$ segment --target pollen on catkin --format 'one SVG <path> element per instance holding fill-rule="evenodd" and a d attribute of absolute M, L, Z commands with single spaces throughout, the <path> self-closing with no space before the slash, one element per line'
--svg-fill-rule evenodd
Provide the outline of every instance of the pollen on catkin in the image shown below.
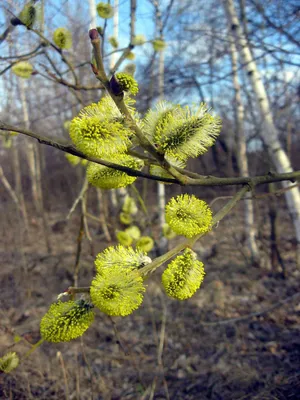
<path fill-rule="evenodd" d="M 186 249 L 182 255 L 176 257 L 167 267 L 162 276 L 162 283 L 167 294 L 175 299 L 184 300 L 189 298 L 194 295 L 199 288 L 204 278 L 205 272 L 204 273 L 203 263 L 197 259 L 197 255 L 190 249 Z"/>
<path fill-rule="evenodd" d="M 135 176 L 130 176 L 125 172 L 115 169 L 104 166 L 96 163 L 90 162 L 87 168 L 87 178 L 89 182 L 94 186 L 103 189 L 115 189 L 128 186 L 134 182 L 138 178 Z M 133 157 L 129 155 L 120 153 L 113 158 L 110 158 L 109 161 L 124 166 L 131 168 L 135 170 L 141 170 L 144 164 L 142 160 Z"/>
<path fill-rule="evenodd" d="M 67 342 L 82 336 L 85 331 L 87 330 L 94 320 L 94 312 L 90 303 L 82 299 L 76 301 L 58 302 L 51 305 L 48 311 L 41 320 L 40 329 L 42 338 L 50 342 Z"/>
<path fill-rule="evenodd" d="M 219 117 L 214 117 L 208 113 L 206 105 L 202 104 L 197 108 L 182 107 L 163 101 L 157 104 L 156 108 L 149 110 L 144 119 L 144 124 L 143 129 L 149 139 L 155 146 L 160 153 L 172 158 L 185 161 L 190 157 L 197 157 L 205 153 L 215 142 L 216 137 L 219 135 L 221 128 L 221 121 Z"/>
<path fill-rule="evenodd" d="M 198 234 L 207 232 L 211 229 L 212 219 L 212 212 L 207 203 L 204 201 L 197 198 L 193 195 L 184 194 L 171 199 L 166 206 L 166 221 L 172 230 L 178 234 L 183 235 L 188 238 L 191 238 Z"/>
<path fill-rule="evenodd" d="M 106 269 L 110 269 L 117 265 L 128 270 L 138 269 L 143 267 L 151 262 L 151 258 L 146 255 L 144 251 L 138 250 L 140 249 L 135 250 L 131 247 L 127 247 L 122 245 L 116 246 L 111 246 L 107 248 L 103 251 L 97 255 L 95 262 L 95 267 L 98 274 L 100 274 Z"/>
<path fill-rule="evenodd" d="M 108 19 L 113 17 L 114 13 L 113 7 L 109 4 L 107 3 L 102 2 L 98 3 L 96 7 L 97 11 L 97 12 L 99 16 L 100 17 L 104 19 Z"/>
<path fill-rule="evenodd" d="M 4 355 L 4 356 L 0 358 L 0 371 L 4 372 L 5 373 L 9 373 L 15 369 L 18 366 L 19 362 L 19 358 L 16 352 L 9 352 Z"/>
<path fill-rule="evenodd" d="M 13 73 L 18 76 L 22 78 L 27 79 L 32 75 L 33 71 L 33 67 L 29 62 L 23 61 L 21 61 L 13 65 L 12 70 Z"/>
<path fill-rule="evenodd" d="M 118 73 L 115 76 L 119 84 L 121 90 L 124 91 L 130 92 L 132 95 L 136 95 L 137 94 L 139 90 L 137 81 L 134 79 L 132 75 L 122 72 Z"/>
<path fill-rule="evenodd" d="M 72 46 L 72 36 L 70 31 L 65 28 L 61 27 L 56 29 L 53 34 L 53 40 L 56 45 L 61 49 L 70 49 Z"/>
<path fill-rule="evenodd" d="M 143 283 L 143 279 L 137 270 L 131 270 L 119 265 L 115 265 L 110 268 L 103 269 L 101 274 L 99 274 L 92 280 L 90 292 L 93 304 L 103 312 L 111 316 L 126 316 L 130 314 L 142 304 L 145 287 Z"/>
<path fill-rule="evenodd" d="M 114 103 L 112 99 L 107 96 L 100 100 L 97 104 L 94 103 L 82 109 L 77 116 L 71 121 L 70 128 L 70 137 L 76 148 L 85 154 L 91 156 L 101 157 L 120 152 L 124 152 L 130 144 L 130 138 L 132 131 L 125 126 L 124 118 Z M 131 107 L 131 112 L 134 113 L 134 111 Z M 129 106 L 133 103 L 128 103 Z"/>

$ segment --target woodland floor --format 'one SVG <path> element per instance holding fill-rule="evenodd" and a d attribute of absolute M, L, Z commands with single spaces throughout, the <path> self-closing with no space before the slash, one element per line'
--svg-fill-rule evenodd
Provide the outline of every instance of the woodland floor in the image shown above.
<path fill-rule="evenodd" d="M 261 257 L 261 267 L 248 264 L 241 232 L 242 210 L 241 205 L 228 216 L 200 244 L 206 249 L 216 249 L 205 261 L 206 276 L 200 290 L 188 301 L 180 302 L 168 298 L 162 291 L 159 271 L 149 281 L 143 306 L 129 317 L 114 319 L 117 333 L 111 320 L 99 312 L 94 324 L 82 338 L 66 344 L 44 343 L 25 359 L 13 373 L 0 375 L 0 399 L 102 399 L 106 400 L 131 399 L 180 400 L 211 399 L 215 400 L 256 399 L 297 400 L 300 396 L 300 312 L 299 297 L 294 297 L 284 304 L 258 316 L 248 315 L 268 309 L 280 301 L 296 294 L 299 289 L 299 272 L 296 268 L 292 226 L 282 204 L 279 210 L 279 247 L 286 269 L 284 278 L 279 268 L 272 268 L 269 261 L 270 231 L 267 213 L 259 208 L 259 242 Z M 31 220 L 30 229 L 24 240 L 22 255 L 18 221 L 12 205 L 11 210 L 2 208 L 1 263 L 0 278 L 1 322 L 0 356 L 9 351 L 16 351 L 22 357 L 39 338 L 39 321 L 58 294 L 72 285 L 79 217 L 76 213 L 62 231 L 51 232 L 52 255 L 46 252 L 40 220 Z M 80 286 L 87 286 L 93 276 L 93 259 L 88 241 L 84 239 L 81 259 L 79 282 Z M 96 236 L 97 226 L 91 221 L 91 230 L 94 236 L 95 255 L 108 244 Z M 55 212 L 47 216 L 50 225 L 64 218 L 66 213 Z M 14 344 L 16 334 L 23 339 Z M 226 320 L 247 316 L 239 321 Z"/>

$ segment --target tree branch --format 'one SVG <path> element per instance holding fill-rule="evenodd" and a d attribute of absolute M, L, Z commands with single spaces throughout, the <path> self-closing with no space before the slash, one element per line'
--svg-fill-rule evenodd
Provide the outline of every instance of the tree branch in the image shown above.
<path fill-rule="evenodd" d="M 136 170 L 114 163 L 94 157 L 85 155 L 70 144 L 65 144 L 57 142 L 49 138 L 44 137 L 30 130 L 13 126 L 5 123 L 0 120 L 0 131 L 11 131 L 20 133 L 35 139 L 40 143 L 56 148 L 64 152 L 74 155 L 92 162 L 96 163 L 115 169 L 122 171 L 131 176 L 143 177 L 152 180 L 182 185 L 205 186 L 218 186 L 241 185 L 247 184 L 251 187 L 255 187 L 256 185 L 274 182 L 279 182 L 288 180 L 294 182 L 300 179 L 300 171 L 296 171 L 287 173 L 273 173 L 269 172 L 268 174 L 254 177 L 229 177 L 227 178 L 211 176 L 203 176 L 187 171 L 193 177 L 185 176 L 185 183 L 175 178 L 166 178 L 153 175 Z M 199 179 L 195 177 L 199 175 Z"/>

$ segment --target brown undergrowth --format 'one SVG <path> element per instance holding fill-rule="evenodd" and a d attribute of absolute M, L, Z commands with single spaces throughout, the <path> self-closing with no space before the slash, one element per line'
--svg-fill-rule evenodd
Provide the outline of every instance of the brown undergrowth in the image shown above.
<path fill-rule="evenodd" d="M 285 267 L 285 278 L 280 268 L 270 266 L 270 242 L 267 212 L 258 200 L 256 207 L 259 223 L 260 266 L 254 266 L 249 259 L 241 230 L 242 222 L 242 205 L 238 207 L 211 233 L 196 248 L 200 255 L 206 248 L 206 275 L 202 287 L 192 299 L 182 302 L 170 299 L 162 292 L 159 270 L 148 282 L 147 292 L 143 306 L 129 317 L 110 319 L 99 312 L 93 326 L 82 338 L 69 343 L 57 344 L 44 343 L 27 358 L 21 360 L 20 366 L 9 375 L 0 375 L 0 399 L 144 399 L 170 399 L 174 400 L 205 399 L 221 400 L 248 399 L 297 399 L 300 388 L 300 343 L 299 334 L 300 318 L 299 297 L 258 316 L 250 316 L 256 312 L 266 310 L 281 300 L 294 295 L 298 288 L 299 276 L 295 264 L 292 226 L 282 205 L 280 210 L 279 246 Z M 58 229 L 51 229 L 52 254 L 46 254 L 40 219 L 31 219 L 29 232 L 22 236 L 22 225 L 11 209 L 3 217 L 1 241 L 1 341 L 0 345 L 1 355 L 8 351 L 16 351 L 22 357 L 39 338 L 39 321 L 57 295 L 72 285 L 78 229 L 80 218 L 76 212 L 67 224 Z M 79 281 L 81 286 L 88 285 L 94 273 L 92 249 L 88 241 L 84 239 L 80 265 Z M 94 254 L 107 246 L 96 223 L 90 221 Z M 60 210 L 47 215 L 50 226 L 63 219 L 67 213 Z M 234 318 L 250 315 L 241 321 Z"/>

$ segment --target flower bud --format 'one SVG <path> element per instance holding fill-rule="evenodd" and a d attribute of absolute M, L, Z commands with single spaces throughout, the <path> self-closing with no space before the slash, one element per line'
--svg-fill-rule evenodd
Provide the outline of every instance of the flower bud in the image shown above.
<path fill-rule="evenodd" d="M 98 3 L 96 7 L 97 11 L 97 12 L 99 16 L 100 17 L 104 19 L 108 19 L 113 17 L 114 13 L 113 7 L 110 4 L 101 2 L 99 3 Z"/>
<path fill-rule="evenodd" d="M 12 70 L 13 73 L 18 76 L 22 78 L 27 79 L 32 75 L 33 71 L 33 67 L 29 62 L 23 61 L 21 61 L 13 65 Z"/>
<path fill-rule="evenodd" d="M 211 229 L 212 219 L 212 214 L 211 210 L 205 201 L 198 199 L 193 195 L 184 194 L 171 199 L 166 206 L 166 221 L 174 232 L 185 236 L 191 238 L 201 233 L 206 233 Z"/>
<path fill-rule="evenodd" d="M 0 371 L 4 372 L 5 373 L 9 373 L 15 369 L 18 365 L 19 363 L 19 359 L 18 355 L 14 352 L 9 352 L 4 355 L 4 356 L 0 358 Z"/>
<path fill-rule="evenodd" d="M 83 333 L 87 330 L 94 320 L 94 313 L 92 309 L 93 306 L 88 302 L 84 300 L 70 301 L 53 303 L 50 307 L 48 311 L 41 320 L 40 328 L 41 336 L 46 340 L 50 342 L 66 342 L 77 338 L 83 335 Z"/>
<path fill-rule="evenodd" d="M 149 236 L 143 236 L 139 238 L 136 244 L 136 248 L 143 251 L 147 253 L 151 251 L 152 250 L 154 246 L 154 242 L 152 238 Z"/>
<path fill-rule="evenodd" d="M 87 178 L 90 184 L 96 187 L 103 189 L 115 189 L 128 186 L 134 182 L 138 177 L 129 175 L 125 172 L 112 168 L 107 167 L 96 163 L 90 162 L 87 168 Z M 121 153 L 113 157 L 115 158 L 110 158 L 109 161 L 124 166 L 131 168 L 135 170 L 140 170 L 143 166 L 143 161 L 126 154 L 121 154 Z"/>
<path fill-rule="evenodd" d="M 162 283 L 166 291 L 169 296 L 180 300 L 184 300 L 191 297 L 197 290 L 200 286 L 204 278 L 205 272 L 204 273 L 203 263 L 198 260 L 196 254 L 190 249 L 185 249 L 183 255 L 177 256 L 167 267 L 162 276 Z"/>
<path fill-rule="evenodd" d="M 145 289 L 142 278 L 137 270 L 131 270 L 118 265 L 115 265 L 108 269 L 103 269 L 101 274 L 97 275 L 92 282 L 90 291 L 93 304 L 103 312 L 111 316 L 126 316 L 130 314 L 142 304 Z"/>
<path fill-rule="evenodd" d="M 72 46 L 72 36 L 70 31 L 69 31 L 65 28 L 58 28 L 54 31 L 53 36 L 53 40 L 56 45 L 61 49 L 70 49 Z"/>

